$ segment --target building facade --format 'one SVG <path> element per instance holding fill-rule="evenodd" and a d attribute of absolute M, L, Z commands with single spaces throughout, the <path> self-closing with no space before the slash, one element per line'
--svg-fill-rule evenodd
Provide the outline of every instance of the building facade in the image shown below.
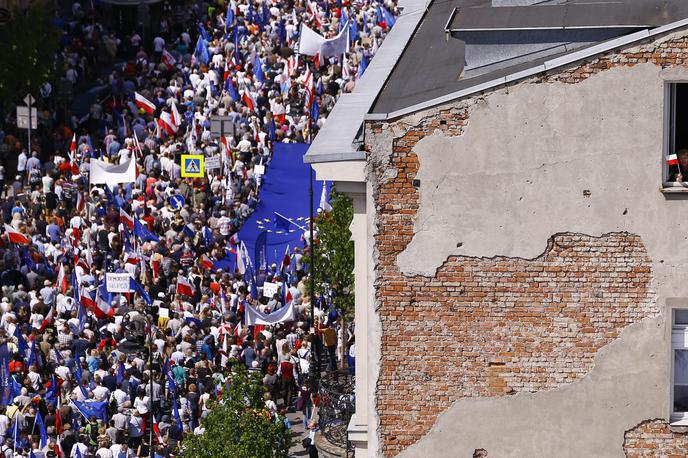
<path fill-rule="evenodd" d="M 688 452 L 688 225 L 682 215 L 688 200 L 688 184 L 675 175 L 682 170 L 665 159 L 688 146 L 688 42 L 688 21 L 678 21 L 547 60 L 489 81 L 391 113 L 366 113 L 356 155 L 327 157 L 326 138 L 310 155 L 319 179 L 333 179 L 354 198 L 355 214 L 352 230 L 356 248 L 357 413 L 350 426 L 350 438 L 357 447 L 357 456 L 452 457 L 635 457 L 686 456 Z"/>

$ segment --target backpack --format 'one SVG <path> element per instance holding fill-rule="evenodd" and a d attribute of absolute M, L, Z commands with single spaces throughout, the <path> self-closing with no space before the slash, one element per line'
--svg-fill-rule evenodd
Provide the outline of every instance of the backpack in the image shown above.
<path fill-rule="evenodd" d="M 294 379 L 293 374 L 293 370 L 294 366 L 292 362 L 290 361 L 285 361 L 280 364 L 282 379 L 286 381 L 291 381 Z"/>

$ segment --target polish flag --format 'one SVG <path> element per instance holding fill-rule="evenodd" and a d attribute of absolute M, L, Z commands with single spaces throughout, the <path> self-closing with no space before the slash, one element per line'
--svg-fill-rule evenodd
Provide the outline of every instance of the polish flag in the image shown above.
<path fill-rule="evenodd" d="M 175 60 L 174 56 L 170 53 L 165 48 L 162 53 L 161 60 L 167 67 L 169 71 L 173 68 L 176 63 L 176 58 Z"/>
<path fill-rule="evenodd" d="M 178 129 L 181 124 L 182 120 L 181 116 L 178 110 L 175 102 L 173 102 L 171 108 L 172 121 L 176 127 Z"/>
<path fill-rule="evenodd" d="M 5 225 L 5 231 L 11 243 L 22 244 L 29 244 L 30 242 L 28 237 L 22 233 L 14 229 L 6 223 Z"/>
<path fill-rule="evenodd" d="M 153 431 L 155 436 L 155 440 L 157 444 L 161 444 L 162 442 L 161 434 L 159 426 L 154 416 L 152 416 L 153 422 Z"/>
<path fill-rule="evenodd" d="M 181 295 L 188 296 L 193 296 L 194 292 L 194 289 L 190 282 L 185 278 L 178 275 L 176 292 Z"/>
<path fill-rule="evenodd" d="M 250 95 L 247 90 L 242 90 L 242 92 L 241 96 L 243 101 L 250 111 L 255 111 L 255 105 Z"/>
<path fill-rule="evenodd" d="M 82 212 L 85 208 L 86 205 L 86 201 L 82 192 L 78 192 L 77 197 L 77 199 L 76 208 L 78 212 Z"/>
<path fill-rule="evenodd" d="M 138 265 L 141 261 L 141 257 L 137 253 L 133 252 L 126 252 L 124 256 L 124 262 L 128 264 L 134 265 Z"/>
<path fill-rule="evenodd" d="M 125 226 L 130 230 L 134 230 L 134 218 L 130 216 L 127 212 L 120 208 L 119 218 L 119 222 Z"/>
<path fill-rule="evenodd" d="M 61 263 L 59 269 L 56 282 L 56 286 L 60 292 L 64 294 L 67 290 L 68 284 L 64 269 L 64 265 Z"/>
<path fill-rule="evenodd" d="M 227 61 L 226 60 L 223 75 L 223 83 L 225 83 L 230 76 L 229 66 L 229 62 Z M 224 84 L 223 85 L 224 87 Z"/>
<path fill-rule="evenodd" d="M 282 269 L 287 268 L 290 266 L 291 262 L 290 252 L 290 248 L 289 245 L 287 245 L 282 263 Z"/>
<path fill-rule="evenodd" d="M 58 439 L 57 443 L 59 446 L 59 434 L 62 434 L 63 430 L 63 424 L 61 416 L 59 407 L 60 405 L 60 399 L 58 396 L 58 404 L 57 402 L 58 407 L 55 412 L 55 429 L 58 434 Z"/>
<path fill-rule="evenodd" d="M 76 140 L 76 134 L 73 134 L 73 137 L 71 141 L 70 148 L 69 152 L 75 152 L 77 147 Z"/>
<path fill-rule="evenodd" d="M 143 110 L 150 114 L 154 114 L 156 110 L 155 104 L 150 101 L 137 92 L 135 92 L 135 102 L 138 107 Z"/>
<path fill-rule="evenodd" d="M 46 327 L 51 326 L 54 320 L 53 309 L 51 306 L 48 313 L 41 325 L 39 329 L 39 334 L 40 334 L 44 331 Z"/>
<path fill-rule="evenodd" d="M 199 258 L 198 262 L 199 266 L 200 266 L 207 270 L 211 270 L 211 271 L 215 270 L 215 266 L 211 259 L 206 255 L 204 254 Z"/>
<path fill-rule="evenodd" d="M 83 260 L 77 256 L 75 254 L 74 259 L 75 266 L 80 266 L 84 271 L 85 272 L 89 272 L 90 270 L 90 265 L 87 261 Z"/>
<path fill-rule="evenodd" d="M 96 306 L 94 310 L 95 314 L 98 319 L 109 317 L 113 317 L 115 312 L 114 308 L 106 301 L 102 299 L 99 292 L 97 292 Z"/>
<path fill-rule="evenodd" d="M 168 112 L 161 112 L 159 121 L 161 127 L 167 134 L 171 136 L 175 134 L 178 130 L 178 126 L 174 123 L 172 115 Z"/>
<path fill-rule="evenodd" d="M 667 163 L 670 166 L 679 164 L 678 159 L 676 154 L 671 154 L 666 157 Z"/>
<path fill-rule="evenodd" d="M 82 290 L 81 293 L 79 301 L 84 307 L 89 308 L 95 311 L 97 307 L 97 303 L 91 296 L 91 295 L 84 290 Z"/>

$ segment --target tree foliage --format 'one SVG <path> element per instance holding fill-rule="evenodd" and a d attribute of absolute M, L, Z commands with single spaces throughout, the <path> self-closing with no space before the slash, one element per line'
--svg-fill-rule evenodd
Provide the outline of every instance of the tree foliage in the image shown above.
<path fill-rule="evenodd" d="M 259 378 L 259 374 L 249 373 L 243 364 L 234 364 L 230 387 L 224 392 L 220 402 L 212 405 L 209 413 L 202 423 L 205 430 L 204 434 L 187 437 L 182 443 L 182 457 L 187 458 L 243 458 L 247 457 L 286 458 L 289 450 L 291 437 L 290 432 L 283 423 L 272 420 L 263 400 L 265 389 Z"/>
<path fill-rule="evenodd" d="M 11 19 L 6 25 L 0 27 L 0 63 L 0 101 L 7 103 L 18 102 L 28 93 L 37 94 L 41 85 L 50 79 L 54 61 L 54 55 L 59 45 L 60 32 L 58 28 L 52 25 L 49 5 L 34 1 L 24 10 L 17 8 L 12 12 Z"/>
<path fill-rule="evenodd" d="M 353 218 L 353 205 L 351 199 L 344 194 L 338 192 L 333 188 L 331 198 L 332 211 L 319 216 L 317 221 L 318 239 L 319 243 L 316 247 L 315 253 L 316 267 L 316 292 L 323 292 L 323 282 L 327 284 L 334 294 L 334 306 L 348 319 L 352 318 L 354 310 L 354 246 L 349 228 Z"/>

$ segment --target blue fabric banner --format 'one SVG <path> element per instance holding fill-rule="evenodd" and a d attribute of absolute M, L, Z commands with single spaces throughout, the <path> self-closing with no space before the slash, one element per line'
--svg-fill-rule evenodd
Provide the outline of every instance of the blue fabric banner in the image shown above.
<path fill-rule="evenodd" d="M 308 229 L 310 191 L 310 165 L 303 162 L 303 158 L 308 148 L 309 144 L 294 144 L 276 143 L 272 159 L 267 168 L 260 194 L 260 201 L 255 211 L 245 222 L 239 233 L 239 239 L 245 243 L 249 254 L 264 253 L 267 266 L 273 263 L 281 264 L 285 250 L 288 244 L 291 249 L 305 246 L 302 237 Z M 317 214 L 323 182 L 314 180 L 313 191 L 314 195 L 313 212 Z M 263 259 L 252 259 L 255 270 L 260 269 Z M 232 269 L 235 264 L 232 259 Z M 288 227 L 284 224 L 287 219 Z M 261 237 L 262 232 L 267 235 Z"/>

